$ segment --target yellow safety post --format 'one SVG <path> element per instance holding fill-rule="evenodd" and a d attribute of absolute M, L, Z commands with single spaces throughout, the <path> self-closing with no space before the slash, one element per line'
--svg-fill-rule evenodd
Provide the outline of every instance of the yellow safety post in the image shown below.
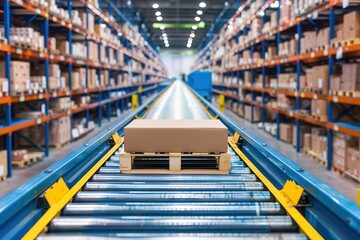
<path fill-rule="evenodd" d="M 137 107 L 138 109 L 138 94 L 133 94 L 132 97 L 132 108 L 134 111 Z"/>
<path fill-rule="evenodd" d="M 220 111 L 224 112 L 225 110 L 225 96 L 222 94 L 220 94 L 219 97 L 219 107 Z"/>

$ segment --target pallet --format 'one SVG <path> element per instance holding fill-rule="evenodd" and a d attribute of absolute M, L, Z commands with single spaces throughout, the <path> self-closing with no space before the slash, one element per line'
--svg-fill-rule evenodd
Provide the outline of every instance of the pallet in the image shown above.
<path fill-rule="evenodd" d="M 326 165 L 327 163 L 327 161 L 325 160 L 313 151 L 312 150 L 308 150 L 304 149 L 303 151 L 305 155 L 306 155 L 311 158 L 316 160 L 323 165 Z"/>
<path fill-rule="evenodd" d="M 334 42 L 331 43 L 331 47 L 333 48 L 337 48 L 343 46 L 348 46 L 356 44 L 360 44 L 360 38 L 354 38 L 356 39 L 342 40 L 341 40 Z"/>
<path fill-rule="evenodd" d="M 329 92 L 333 95 L 334 95 L 346 97 L 360 97 L 360 91 L 351 91 L 337 90 L 333 90 Z"/>
<path fill-rule="evenodd" d="M 327 120 L 327 116 L 325 115 L 312 115 L 312 118 L 316 119 L 318 121 L 322 122 L 326 122 Z"/>
<path fill-rule="evenodd" d="M 0 182 L 3 181 L 4 181 L 8 178 L 5 176 L 0 176 Z"/>
<path fill-rule="evenodd" d="M 70 141 L 67 141 L 67 142 L 56 144 L 51 144 L 50 147 L 56 149 L 60 149 L 65 147 L 70 144 Z"/>
<path fill-rule="evenodd" d="M 356 176 L 346 171 L 345 170 L 344 174 L 349 177 L 358 182 L 359 184 L 360 182 L 360 177 L 358 176 Z"/>
<path fill-rule="evenodd" d="M 332 166 L 332 171 L 333 171 L 337 173 L 342 176 L 344 175 L 344 170 L 338 168 L 334 166 Z"/>
<path fill-rule="evenodd" d="M 12 161 L 12 165 L 21 168 L 25 168 L 23 167 L 29 166 L 39 161 L 43 160 L 45 156 L 44 153 L 40 152 L 31 152 L 26 155 L 27 157 L 27 158 L 20 161 Z"/>
<path fill-rule="evenodd" d="M 126 174 L 229 174 L 231 162 L 230 161 L 230 153 L 126 153 L 123 148 L 120 154 L 120 172 Z M 188 157 L 196 157 L 198 162 L 206 159 L 212 158 L 216 160 L 216 168 L 203 168 L 199 169 L 195 168 L 190 168 L 182 169 L 182 161 Z M 151 161 L 155 160 L 168 161 L 168 169 L 164 168 L 165 169 L 153 168 L 149 168 L 151 165 Z M 140 159 L 143 163 L 149 161 L 144 168 L 135 168 L 135 161 L 139 161 Z"/>
<path fill-rule="evenodd" d="M 0 37 L 0 44 L 7 44 L 7 39 L 2 37 Z"/>

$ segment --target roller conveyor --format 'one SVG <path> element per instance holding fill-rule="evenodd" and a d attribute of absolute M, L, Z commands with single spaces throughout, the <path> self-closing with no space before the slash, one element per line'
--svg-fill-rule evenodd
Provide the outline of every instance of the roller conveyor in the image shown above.
<path fill-rule="evenodd" d="M 229 232 L 239 234 L 243 233 L 298 232 L 298 228 L 291 218 L 285 214 L 284 210 L 281 206 L 238 156 L 229 148 L 231 155 L 231 175 L 214 176 L 210 175 L 120 175 L 119 169 L 118 151 L 109 159 L 75 197 L 63 210 L 62 216 L 58 217 L 51 221 L 49 228 L 49 237 L 61 232 L 83 233 L 96 233 L 95 229 L 111 234 L 116 233 L 124 233 L 132 231 L 150 233 L 155 231 L 162 234 L 168 233 L 171 238 L 183 233 L 200 233 L 207 232 L 212 233 Z M 171 88 L 161 96 L 148 115 L 149 118 L 195 119 L 200 118 L 208 118 L 188 89 L 180 82 L 175 82 Z M 301 233 L 290 236 L 302 237 Z M 156 165 L 160 163 L 152 162 Z"/>
<path fill-rule="evenodd" d="M 357 226 L 351 213 L 358 211 L 351 207 L 351 211 L 341 210 L 347 213 L 346 225 L 342 225 L 343 220 L 323 213 L 327 200 L 323 203 L 313 196 L 324 194 L 313 188 L 322 184 L 311 185 L 307 189 L 312 195 L 306 196 L 312 201 L 306 201 L 301 213 L 297 212 L 295 216 L 289 213 L 289 202 L 285 203 L 279 200 L 279 191 L 268 182 L 278 183 L 276 188 L 281 189 L 289 173 L 294 177 L 297 173 L 292 172 L 294 168 L 299 171 L 298 167 L 290 168 L 281 161 L 275 163 L 280 170 L 280 174 L 271 170 L 271 166 L 258 164 L 256 168 L 229 143 L 229 152 L 231 156 L 231 170 L 229 175 L 155 175 L 147 174 L 141 175 L 121 174 L 119 170 L 119 162 L 121 146 L 108 155 L 65 203 L 46 223 L 46 233 L 40 235 L 38 239 L 185 239 L 299 239 L 313 238 L 318 233 L 311 230 L 310 221 L 328 237 L 326 238 L 359 239 L 351 236 L 357 236 Z M 201 104 L 186 86 L 181 81 L 177 81 L 154 102 L 146 118 L 156 119 L 160 118 L 177 119 L 200 119 L 209 117 Z M 86 164 L 83 172 L 88 173 L 90 167 L 101 161 L 96 153 L 109 151 L 111 146 L 103 140 L 100 144 L 96 143 L 95 154 L 87 150 Z M 263 162 L 277 155 L 261 148 L 259 151 L 248 144 L 240 150 L 247 152 L 247 156 L 257 153 Z M 71 167 L 76 170 L 63 175 L 67 185 L 74 188 L 80 179 L 76 174 L 80 169 L 75 166 L 79 162 L 75 157 Z M 335 231 L 324 228 L 323 222 L 340 228 Z M 325 187 L 325 195 L 338 196 Z M 30 216 L 45 214 L 41 211 L 33 211 Z M 307 177 L 297 178 L 306 186 Z M 194 158 L 193 166 L 201 167 Z M 122 121 L 128 123 L 135 115 Z M 125 124 L 121 123 L 121 128 L 115 131 L 121 132 Z M 154 161 L 153 165 L 160 165 L 164 163 Z M 340 202 L 334 197 L 330 197 L 331 201 Z M 27 196 L 33 198 L 33 189 Z M 38 202 L 30 204 L 41 206 L 42 202 Z M 305 214 L 308 219 L 298 220 Z M 50 181 L 55 182 L 60 178 L 56 177 Z M 0 204 L 0 213 L 5 213 Z M 43 193 L 49 186 L 38 192 Z M 338 206 L 329 210 L 339 210 Z M 253 140 L 247 137 L 246 141 L 250 142 Z M 139 165 L 144 164 L 140 158 Z M 23 232 L 15 236 L 23 236 Z M 234 132 L 241 132 L 238 128 Z M 113 135 L 106 135 L 108 139 Z M 342 198 L 342 202 L 348 201 Z M 9 235 L 13 232 L 5 232 Z M 267 145 L 262 143 L 262 147 Z"/>

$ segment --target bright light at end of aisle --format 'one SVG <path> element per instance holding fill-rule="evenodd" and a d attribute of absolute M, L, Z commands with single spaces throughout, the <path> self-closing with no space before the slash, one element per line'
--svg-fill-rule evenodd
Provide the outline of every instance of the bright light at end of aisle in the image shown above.
<path fill-rule="evenodd" d="M 155 3 L 151 6 L 155 9 L 159 8 L 159 4 Z"/>
<path fill-rule="evenodd" d="M 202 15 L 203 13 L 203 11 L 199 10 L 197 12 L 198 15 Z"/>
<path fill-rule="evenodd" d="M 204 8 L 206 7 L 206 3 L 204 2 L 200 2 L 199 5 L 199 7 Z"/>
<path fill-rule="evenodd" d="M 154 14 L 157 16 L 161 16 L 161 12 L 159 11 L 158 11 Z"/>

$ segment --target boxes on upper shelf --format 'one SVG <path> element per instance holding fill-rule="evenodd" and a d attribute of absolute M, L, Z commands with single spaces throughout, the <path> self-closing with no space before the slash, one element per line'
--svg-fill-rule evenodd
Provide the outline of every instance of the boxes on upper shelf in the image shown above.
<path fill-rule="evenodd" d="M 343 24 L 344 28 L 343 29 L 343 36 L 344 40 L 349 40 L 353 39 L 360 38 L 360 11 L 354 11 L 344 15 L 344 19 Z"/>

